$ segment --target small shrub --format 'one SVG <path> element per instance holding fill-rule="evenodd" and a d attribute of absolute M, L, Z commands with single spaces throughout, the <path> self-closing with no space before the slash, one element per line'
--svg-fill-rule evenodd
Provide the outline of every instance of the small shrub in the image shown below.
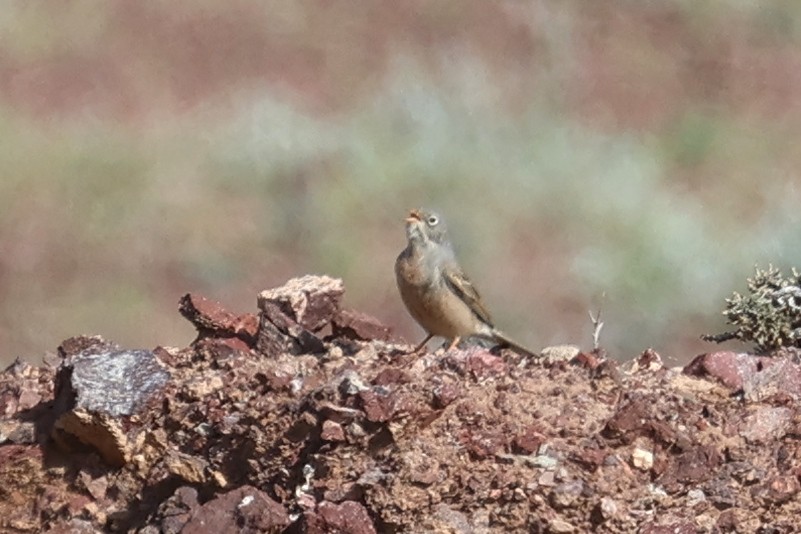
<path fill-rule="evenodd" d="M 719 343 L 731 339 L 738 339 L 745 342 L 753 342 L 757 352 L 768 353 L 784 347 L 801 347 L 801 274 L 793 268 L 790 276 L 785 278 L 779 270 L 770 265 L 767 270 L 755 269 L 755 275 L 747 280 L 748 286 L 748 294 L 744 295 L 735 292 L 732 297 L 726 300 L 726 308 L 723 312 L 729 324 L 735 326 L 736 330 L 717 335 L 703 335 L 702 339 Z"/>

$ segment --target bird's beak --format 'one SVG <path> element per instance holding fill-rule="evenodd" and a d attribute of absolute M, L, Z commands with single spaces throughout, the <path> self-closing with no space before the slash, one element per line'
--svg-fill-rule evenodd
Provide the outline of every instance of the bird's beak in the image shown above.
<path fill-rule="evenodd" d="M 411 209 L 408 216 L 406 219 L 407 224 L 408 223 L 412 223 L 422 221 L 423 218 L 422 215 L 418 209 Z"/>

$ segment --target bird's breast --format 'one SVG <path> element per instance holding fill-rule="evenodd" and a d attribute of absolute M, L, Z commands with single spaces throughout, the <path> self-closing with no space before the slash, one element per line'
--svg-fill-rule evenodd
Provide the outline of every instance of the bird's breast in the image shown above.
<path fill-rule="evenodd" d="M 412 316 L 429 333 L 450 338 L 478 333 L 483 325 L 465 302 L 449 289 L 437 267 L 423 263 L 420 257 L 405 251 L 397 259 L 395 267 L 398 287 L 403 301 Z"/>

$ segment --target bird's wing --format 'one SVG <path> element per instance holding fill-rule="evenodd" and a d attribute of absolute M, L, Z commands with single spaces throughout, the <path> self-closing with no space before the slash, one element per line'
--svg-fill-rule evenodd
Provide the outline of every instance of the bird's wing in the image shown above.
<path fill-rule="evenodd" d="M 464 301 L 479 318 L 489 326 L 493 325 L 491 317 L 488 311 L 483 304 L 477 291 L 469 279 L 460 269 L 451 267 L 443 270 L 445 280 L 449 288 L 454 291 L 459 298 Z"/>

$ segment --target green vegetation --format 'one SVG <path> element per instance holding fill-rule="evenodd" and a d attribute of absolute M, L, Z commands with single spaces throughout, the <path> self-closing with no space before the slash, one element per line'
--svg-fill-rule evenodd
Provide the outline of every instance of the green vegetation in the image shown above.
<path fill-rule="evenodd" d="M 718 335 L 705 335 L 704 340 L 719 342 L 734 339 L 754 343 L 756 350 L 762 353 L 769 353 L 784 347 L 801 347 L 801 274 L 793 268 L 790 277 L 785 277 L 779 269 L 769 266 L 767 270 L 760 270 L 757 266 L 754 278 L 748 278 L 748 294 L 744 296 L 735 292 L 733 296 L 726 300 L 727 305 L 724 313 L 729 324 L 734 325 L 736 330 Z"/>

